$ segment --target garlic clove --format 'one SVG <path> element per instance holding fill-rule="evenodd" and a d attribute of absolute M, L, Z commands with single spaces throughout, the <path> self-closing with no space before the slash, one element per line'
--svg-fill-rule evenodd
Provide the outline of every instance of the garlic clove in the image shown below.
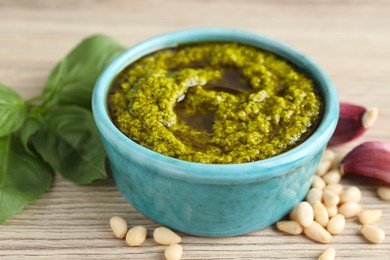
<path fill-rule="evenodd" d="M 342 144 L 355 139 L 360 136 L 369 128 L 374 124 L 377 118 L 378 114 L 378 108 L 373 108 L 367 109 L 364 107 L 350 103 L 344 102 L 340 102 L 340 112 L 337 126 L 335 131 L 332 137 L 329 142 L 329 145 L 332 146 Z"/>
<path fill-rule="evenodd" d="M 340 168 L 342 173 L 351 173 L 374 178 L 382 180 L 390 184 L 390 143 L 377 141 L 373 141 L 371 142 L 366 142 L 356 147 L 349 153 L 346 156 L 343 160 Z"/>

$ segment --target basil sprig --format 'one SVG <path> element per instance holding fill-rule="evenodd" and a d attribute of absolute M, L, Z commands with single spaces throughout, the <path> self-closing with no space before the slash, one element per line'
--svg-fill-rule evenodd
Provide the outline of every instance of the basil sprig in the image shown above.
<path fill-rule="evenodd" d="M 94 35 L 85 39 L 54 67 L 45 84 L 42 94 L 25 101 L 12 89 L 0 83 L 0 224 L 41 196 L 51 185 L 54 172 L 58 172 L 67 179 L 78 184 L 88 184 L 94 181 L 107 178 L 105 167 L 105 153 L 91 114 L 91 101 L 93 88 L 98 77 L 106 66 L 116 57 L 126 49 L 110 37 L 102 35 Z"/>

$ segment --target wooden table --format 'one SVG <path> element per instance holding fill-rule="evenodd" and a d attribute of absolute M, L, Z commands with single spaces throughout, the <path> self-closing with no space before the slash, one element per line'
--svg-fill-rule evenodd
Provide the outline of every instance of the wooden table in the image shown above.
<path fill-rule="evenodd" d="M 291 44 L 311 56 L 329 73 L 337 88 L 340 98 L 370 107 L 375 106 L 379 108 L 380 116 L 375 126 L 363 137 L 348 145 L 338 149 L 341 153 L 366 140 L 377 140 L 390 141 L 390 0 L 349 1 L 345 0 L 297 1 L 262 1 L 248 0 L 240 1 L 172 0 L 168 1 L 82 0 L 56 1 L 0 0 L 0 81 L 15 88 L 25 99 L 39 93 L 47 76 L 53 65 L 84 37 L 97 32 L 109 34 L 128 46 L 160 33 L 186 28 L 206 26 L 220 26 L 237 28 L 263 34 Z M 151 233 L 157 225 L 140 214 L 123 199 L 111 180 L 87 186 L 76 186 L 57 175 L 51 189 L 38 200 L 0 226 L 0 259 L 163 259 L 164 246 L 158 246 L 149 238 L 142 247 L 130 248 L 122 241 L 114 238 L 108 225 L 109 218 L 114 214 L 122 216 L 132 225 L 145 225 Z M 183 235 L 184 259 L 314 259 L 329 246 L 315 243 L 302 236 L 289 236 L 276 231 L 274 226 L 263 230 L 238 237 L 222 238 L 205 238 Z M 377 199 L 376 188 L 380 182 L 350 176 L 343 179 L 342 184 L 357 185 L 363 192 L 362 205 L 367 209 L 383 209 L 384 217 L 376 224 L 384 229 L 388 236 L 383 243 L 375 245 L 367 243 L 358 233 L 359 225 L 356 220 L 349 221 L 343 234 L 335 236 L 331 245 L 337 249 L 337 259 L 390 259 L 390 204 Z"/>

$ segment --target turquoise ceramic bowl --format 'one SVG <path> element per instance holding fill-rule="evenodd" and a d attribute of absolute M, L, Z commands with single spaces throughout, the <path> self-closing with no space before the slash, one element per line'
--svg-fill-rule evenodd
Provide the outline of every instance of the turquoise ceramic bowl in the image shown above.
<path fill-rule="evenodd" d="M 258 230 L 273 224 L 284 216 L 305 197 L 324 149 L 334 131 L 338 118 L 339 108 L 336 92 L 328 76 L 309 58 L 300 52 L 285 44 L 260 35 L 237 30 L 214 28 L 205 28 L 179 31 L 158 36 L 131 47 L 111 63 L 100 76 L 93 94 L 93 109 L 94 117 L 110 161 L 113 176 L 117 186 L 127 200 L 141 213 L 160 224 L 182 232 L 194 235 L 216 237 L 239 235 Z M 128 65 L 143 56 L 155 51 L 185 43 L 203 41 L 232 41 L 255 46 L 274 53 L 288 60 L 308 73 L 316 82 L 322 95 L 324 104 L 323 118 L 314 133 L 305 141 L 294 149 L 275 157 L 255 162 L 239 164 L 204 164 L 185 161 L 165 156 L 138 145 L 119 131 L 110 119 L 107 107 L 107 93 L 114 78 Z"/>

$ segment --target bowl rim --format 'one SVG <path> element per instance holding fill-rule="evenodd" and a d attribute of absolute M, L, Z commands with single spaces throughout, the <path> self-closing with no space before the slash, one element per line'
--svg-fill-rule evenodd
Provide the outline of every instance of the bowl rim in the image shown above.
<path fill-rule="evenodd" d="M 109 132 L 110 140 L 115 141 L 115 148 L 120 150 L 122 154 L 134 149 L 138 151 L 138 155 L 151 164 L 161 167 L 169 167 L 171 171 L 158 171 L 158 173 L 181 179 L 196 179 L 205 182 L 212 181 L 229 183 L 233 181 L 246 182 L 255 180 L 262 180 L 278 176 L 289 171 L 293 167 L 298 167 L 301 161 L 314 155 L 325 147 L 336 127 L 339 113 L 339 105 L 336 91 L 328 75 L 309 57 L 289 45 L 262 35 L 235 29 L 209 27 L 180 30 L 159 35 L 141 42 L 128 49 L 112 61 L 100 76 L 96 83 L 93 93 L 92 102 L 93 115 L 97 126 L 102 135 Z M 158 50 L 175 46 L 185 43 L 203 42 L 205 41 L 225 41 L 236 42 L 254 46 L 275 53 L 307 71 L 316 82 L 320 89 L 324 105 L 322 119 L 314 132 L 302 143 L 288 151 L 273 157 L 253 162 L 234 164 L 209 164 L 187 161 L 163 155 L 142 146 L 133 141 L 121 132 L 110 119 L 107 106 L 107 94 L 114 78 L 128 65 L 141 57 Z M 188 171 L 183 175 L 183 169 Z"/>

